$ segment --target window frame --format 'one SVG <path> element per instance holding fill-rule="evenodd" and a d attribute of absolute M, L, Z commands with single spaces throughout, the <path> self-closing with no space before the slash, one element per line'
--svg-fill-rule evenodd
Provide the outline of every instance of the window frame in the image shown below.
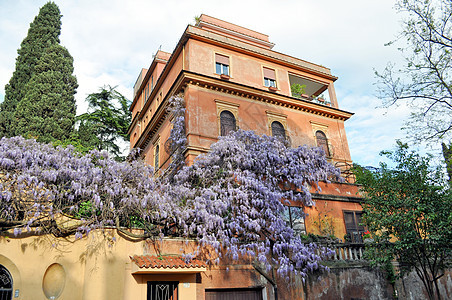
<path fill-rule="evenodd" d="M 271 135 L 276 138 L 281 138 L 282 140 L 286 140 L 287 137 L 286 130 L 283 124 L 280 122 L 276 120 L 275 120 L 271 122 Z M 280 126 L 280 128 L 274 128 L 274 125 Z M 281 132 L 278 132 L 279 131 Z"/>
<path fill-rule="evenodd" d="M 288 205 L 284 205 L 284 213 L 283 218 L 294 231 L 301 234 L 306 234 L 306 222 L 305 218 L 306 216 L 304 212 L 304 208 L 301 206 Z M 300 218 L 296 218 L 292 217 L 296 214 L 291 210 L 294 209 L 299 209 L 301 212 L 302 217 Z M 303 224 L 303 229 L 297 229 L 293 228 L 298 224 L 295 224 L 296 220 L 301 219 L 302 219 L 302 222 L 299 222 Z M 287 215 L 286 211 L 287 212 L 289 213 Z"/>
<path fill-rule="evenodd" d="M 321 148 L 324 150 L 326 157 L 331 157 L 331 155 L 329 147 L 328 138 L 326 134 L 321 130 L 317 130 L 315 133 L 315 135 L 317 147 Z M 319 137 L 320 136 L 322 137 Z"/>
<path fill-rule="evenodd" d="M 154 146 L 154 166 L 155 170 L 157 170 L 159 169 L 160 157 L 160 145 L 158 144 Z"/>
<path fill-rule="evenodd" d="M 363 235 L 366 230 L 366 228 L 364 225 L 360 225 L 360 221 L 362 220 L 363 212 L 364 211 L 350 210 L 343 210 L 343 216 L 346 235 L 349 239 L 350 244 L 351 243 L 363 243 Z M 346 214 L 352 214 L 352 218 L 353 224 L 352 228 L 348 227 L 347 225 Z M 358 215 L 359 213 L 359 217 L 358 219 Z"/>
<path fill-rule="evenodd" d="M 237 121 L 234 115 L 231 111 L 224 109 L 220 114 L 220 136 L 226 136 L 230 134 L 231 132 L 235 132 L 237 129 Z M 223 132 L 224 127 L 228 126 L 229 124 L 223 122 L 223 121 L 230 122 L 228 121 L 233 120 L 233 124 L 231 124 L 231 127 L 232 128 L 225 129 L 225 132 Z M 227 119 L 225 119 L 230 117 L 232 119 L 228 120 Z M 229 116 L 227 117 L 222 117 L 224 116 Z M 227 133 L 226 131 L 227 129 Z"/>
<path fill-rule="evenodd" d="M 222 75 L 230 77 L 231 76 L 230 67 L 230 57 L 224 54 L 218 53 L 214 53 L 215 69 L 214 73 L 221 76 Z"/>
<path fill-rule="evenodd" d="M 219 136 L 221 136 L 221 113 L 225 110 L 226 110 L 233 114 L 235 118 L 236 124 L 236 129 L 237 131 L 240 127 L 240 123 L 238 115 L 238 109 L 240 105 L 238 104 L 222 100 L 215 99 L 216 106 L 217 112 L 218 135 Z"/>
<path fill-rule="evenodd" d="M 277 83 L 277 78 L 276 69 L 270 67 L 262 66 L 263 84 L 265 87 L 270 88 L 278 88 Z"/>
<path fill-rule="evenodd" d="M 287 115 L 285 114 L 273 111 L 266 110 L 267 120 L 268 130 L 269 136 L 273 136 L 273 132 L 272 125 L 275 121 L 280 123 L 283 127 L 285 131 L 285 133 L 284 140 L 289 142 L 290 141 L 288 129 L 287 120 Z"/>
<path fill-rule="evenodd" d="M 325 152 L 326 156 L 328 159 L 332 159 L 334 155 L 334 149 L 331 144 L 328 132 L 328 125 L 323 124 L 312 121 L 310 121 L 312 128 L 312 132 L 314 141 L 314 145 L 318 147 L 318 143 L 317 139 L 316 132 L 319 131 L 323 132 L 326 137 L 326 146 L 329 152 Z"/>

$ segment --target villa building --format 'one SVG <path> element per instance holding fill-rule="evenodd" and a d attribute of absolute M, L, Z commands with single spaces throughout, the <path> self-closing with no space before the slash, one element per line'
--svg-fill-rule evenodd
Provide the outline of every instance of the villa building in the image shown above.
<path fill-rule="evenodd" d="M 295 222 L 299 229 L 308 233 L 333 235 L 343 240 L 346 234 L 351 241 L 359 240 L 363 228 L 359 226 L 361 215 L 360 197 L 349 173 L 349 167 L 352 163 L 343 122 L 352 117 L 351 113 L 340 109 L 334 87 L 335 77 L 328 68 L 274 51 L 268 36 L 206 15 L 201 15 L 196 25 L 187 27 L 173 53 L 157 51 L 149 68 L 141 70 L 134 87 L 133 103 L 130 108 L 133 120 L 129 130 L 131 148 L 140 148 L 145 161 L 157 170 L 167 168 L 170 156 L 165 145 L 171 130 L 171 121 L 167 109 L 169 97 L 180 94 L 186 102 L 186 131 L 188 143 L 185 155 L 188 163 L 192 163 L 197 156 L 208 151 L 211 144 L 217 141 L 218 137 L 238 128 L 255 131 L 259 135 L 277 135 L 287 139 L 291 146 L 309 145 L 322 147 L 329 161 L 342 170 L 346 183 L 321 184 L 322 192 L 312 194 L 317 204 L 312 208 L 305 208 L 306 219 Z M 290 213 L 296 215 L 296 208 L 291 208 Z"/>
<path fill-rule="evenodd" d="M 312 191 L 316 207 L 288 207 L 288 219 L 293 228 L 301 232 L 334 236 L 350 242 L 360 242 L 364 228 L 360 225 L 361 213 L 360 198 L 348 168 L 352 164 L 344 124 L 353 114 L 340 109 L 334 86 L 336 79 L 328 68 L 274 51 L 267 35 L 202 14 L 194 26 L 187 27 L 172 54 L 158 50 L 149 68 L 141 70 L 134 86 L 133 102 L 130 108 L 133 120 L 129 130 L 131 148 L 141 148 L 144 160 L 158 171 L 167 168 L 170 162 L 170 155 L 166 144 L 172 127 L 168 109 L 169 99 L 175 95 L 183 96 L 186 107 L 186 132 L 187 140 L 186 161 L 190 164 L 201 154 L 209 151 L 210 145 L 217 141 L 218 137 L 237 129 L 252 130 L 260 135 L 270 135 L 284 137 L 292 147 L 307 145 L 322 147 L 329 161 L 343 171 L 344 183 L 321 184 L 322 192 Z M 225 280 L 222 275 L 222 282 L 202 281 L 206 299 L 214 299 L 218 293 L 244 293 L 246 299 L 254 299 L 248 293 L 262 294 L 262 288 L 247 290 L 250 286 L 246 280 Z M 303 218 L 299 212 L 303 208 L 308 217 Z M 266 300 L 275 296 L 269 291 Z"/>

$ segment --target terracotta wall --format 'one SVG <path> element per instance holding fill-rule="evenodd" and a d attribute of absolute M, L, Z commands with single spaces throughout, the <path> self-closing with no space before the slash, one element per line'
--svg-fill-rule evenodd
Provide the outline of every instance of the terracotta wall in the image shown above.
<path fill-rule="evenodd" d="M 237 122 L 239 127 L 244 130 L 252 130 L 261 135 L 271 135 L 267 114 L 267 111 L 282 114 L 286 116 L 287 124 L 287 134 L 291 141 L 293 147 L 304 145 L 316 146 L 315 137 L 315 124 L 319 124 L 327 128 L 326 133 L 331 147 L 334 160 L 338 160 L 351 161 L 350 154 L 345 134 L 344 122 L 279 106 L 214 91 L 197 86 L 188 86 L 185 93 L 185 97 L 187 110 L 187 133 L 190 145 L 193 145 L 208 149 L 211 143 L 215 141 L 219 134 L 219 121 L 217 111 L 217 106 L 215 100 L 221 100 L 238 105 L 238 118 Z"/>

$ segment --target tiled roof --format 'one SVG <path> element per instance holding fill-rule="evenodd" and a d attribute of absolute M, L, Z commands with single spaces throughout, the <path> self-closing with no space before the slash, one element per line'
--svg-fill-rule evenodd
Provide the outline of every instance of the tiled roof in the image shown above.
<path fill-rule="evenodd" d="M 133 262 L 140 268 L 163 269 L 170 269 L 193 268 L 204 268 L 207 266 L 205 262 L 199 260 L 193 259 L 190 263 L 186 263 L 180 256 L 165 256 L 143 255 L 134 255 L 136 256 L 130 257 Z"/>

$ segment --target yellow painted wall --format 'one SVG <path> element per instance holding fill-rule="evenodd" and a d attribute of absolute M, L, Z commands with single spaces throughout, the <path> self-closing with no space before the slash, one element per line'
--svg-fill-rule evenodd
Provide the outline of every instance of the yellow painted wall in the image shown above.
<path fill-rule="evenodd" d="M 179 281 L 178 290 L 180 300 L 204 299 L 204 289 L 209 288 L 244 288 L 252 286 L 262 287 L 268 285 L 267 281 L 249 265 L 231 266 L 231 270 L 225 271 L 224 267 L 211 267 L 201 274 L 201 283 L 196 283 L 196 274 L 188 274 L 178 271 L 168 274 L 132 274 L 132 263 L 129 256 L 146 254 L 179 255 L 185 251 L 193 253 L 194 245 L 182 239 L 166 239 L 156 242 L 148 241 L 133 241 L 128 238 L 121 237 L 115 230 L 97 231 L 93 232 L 87 237 L 74 241 L 73 236 L 66 238 L 56 238 L 50 235 L 34 236 L 4 237 L 0 237 L 0 264 L 7 268 L 13 278 L 13 289 L 19 291 L 19 297 L 14 300 L 30 299 L 37 300 L 46 299 L 43 289 L 44 275 L 49 266 L 56 263 L 62 266 L 65 274 L 63 291 L 57 299 L 120 299 L 131 300 L 146 299 L 147 287 L 147 281 Z"/>

